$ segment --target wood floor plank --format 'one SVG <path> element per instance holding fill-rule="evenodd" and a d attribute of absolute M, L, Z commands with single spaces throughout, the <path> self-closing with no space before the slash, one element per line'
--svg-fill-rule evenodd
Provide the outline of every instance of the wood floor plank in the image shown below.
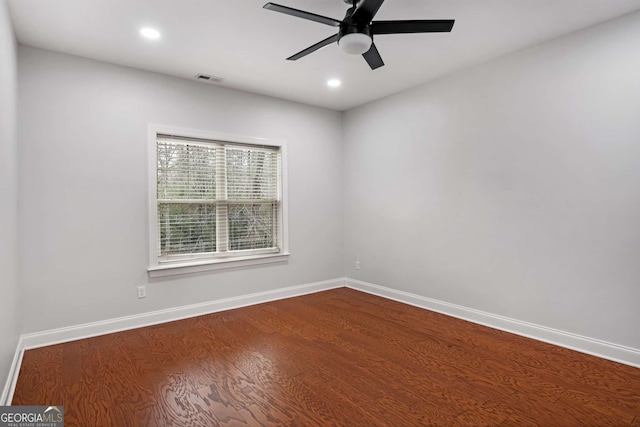
<path fill-rule="evenodd" d="M 29 405 L 55 404 L 64 405 L 67 426 L 374 426 L 577 426 L 640 425 L 640 369 L 630 367 L 345 288 L 339 289 L 32 350 L 25 352 L 12 404 Z"/>
<path fill-rule="evenodd" d="M 56 345 L 39 349 L 36 351 L 25 351 L 22 362 L 19 375 L 19 380 L 16 387 L 15 393 L 21 397 L 17 400 L 48 402 L 42 404 L 51 405 L 63 405 L 66 400 L 66 396 L 64 392 L 64 381 L 62 373 L 63 367 L 63 345 Z"/>
<path fill-rule="evenodd" d="M 278 342 L 282 343 L 273 331 L 264 332 L 248 321 L 235 318 L 231 326 L 227 328 L 232 323 L 225 323 L 225 326 L 216 328 L 218 332 L 227 334 L 223 337 L 226 342 L 232 343 L 234 347 L 248 349 L 236 357 L 235 362 L 236 366 L 265 388 L 272 390 L 277 387 L 286 391 L 291 399 L 303 409 L 311 425 L 328 425 L 337 420 L 350 421 L 342 417 L 345 408 L 338 402 L 325 399 L 316 393 L 302 381 L 299 375 L 302 370 L 307 371 L 313 368 L 309 364 L 310 356 L 319 354 L 313 343 L 306 342 L 286 349 L 277 347 Z M 297 365 L 301 367 L 294 371 L 295 375 L 290 375 L 291 369 L 287 369 L 288 364 L 282 363 L 284 355 L 288 359 L 297 352 Z M 347 370 L 342 373 L 351 375 Z M 304 354 L 299 354 L 302 348 Z M 349 413 L 354 412 L 350 408 Z M 298 416 L 299 422 L 302 417 Z"/>

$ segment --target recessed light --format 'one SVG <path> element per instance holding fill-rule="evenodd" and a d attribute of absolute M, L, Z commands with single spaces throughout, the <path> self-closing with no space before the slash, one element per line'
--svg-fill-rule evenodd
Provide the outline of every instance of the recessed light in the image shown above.
<path fill-rule="evenodd" d="M 327 81 L 327 85 L 330 87 L 335 88 L 340 86 L 341 85 L 341 81 L 337 79 L 331 79 Z"/>
<path fill-rule="evenodd" d="M 160 32 L 152 28 L 143 28 L 140 30 L 140 34 L 145 37 L 149 39 L 158 39 L 160 36 Z"/>

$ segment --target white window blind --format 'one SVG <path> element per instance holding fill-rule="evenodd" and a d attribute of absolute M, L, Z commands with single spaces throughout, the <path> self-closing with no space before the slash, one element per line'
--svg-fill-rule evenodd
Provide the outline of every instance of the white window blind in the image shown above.
<path fill-rule="evenodd" d="M 281 218 L 281 156 L 278 147 L 243 144 L 157 135 L 157 190 L 158 260 L 164 262 L 213 257 L 227 257 L 279 252 L 281 247 L 281 233 L 279 225 Z"/>

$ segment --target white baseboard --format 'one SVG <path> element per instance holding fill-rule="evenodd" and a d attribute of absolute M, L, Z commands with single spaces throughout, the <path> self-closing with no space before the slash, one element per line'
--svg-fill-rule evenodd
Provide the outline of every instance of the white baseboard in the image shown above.
<path fill-rule="evenodd" d="M 640 368 L 640 350 L 606 342 L 485 312 L 349 278 L 339 278 L 331 280 L 284 288 L 241 296 L 112 319 L 63 328 L 22 335 L 19 340 L 6 383 L 0 398 L 0 405 L 9 405 L 12 400 L 23 356 L 25 350 L 153 325 L 283 299 L 304 295 L 346 286 L 350 288 L 486 326 L 545 342 L 621 363 Z"/>
<path fill-rule="evenodd" d="M 15 388 L 17 381 L 24 351 L 23 338 L 20 336 L 8 375 L 6 382 L 1 395 L 0 396 L 0 406 L 7 406 L 11 405 Z"/>
<path fill-rule="evenodd" d="M 352 279 L 346 278 L 346 286 L 350 288 L 425 309 L 465 320 L 485 326 L 541 341 L 628 365 L 640 368 L 640 350 L 623 346 L 546 327 L 469 308 L 421 296 Z"/>
<path fill-rule="evenodd" d="M 30 349 L 112 333 L 158 324 L 179 320 L 202 315 L 288 298 L 336 288 L 344 287 L 344 278 L 331 280 L 284 288 L 235 297 L 145 313 L 51 330 L 22 335 L 24 349 Z"/>

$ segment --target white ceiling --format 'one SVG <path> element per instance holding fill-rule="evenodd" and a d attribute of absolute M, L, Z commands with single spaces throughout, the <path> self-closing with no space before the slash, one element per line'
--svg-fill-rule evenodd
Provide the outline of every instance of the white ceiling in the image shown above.
<path fill-rule="evenodd" d="M 377 37 L 375 41 L 386 65 L 372 72 L 362 57 L 344 54 L 335 43 L 296 62 L 284 60 L 289 56 L 335 33 L 335 28 L 263 9 L 264 0 L 8 0 L 17 39 L 23 44 L 191 79 L 198 73 L 220 76 L 227 79 L 220 85 L 339 110 L 344 110 L 408 88 L 451 72 L 640 9 L 640 0 L 386 0 L 375 18 L 379 20 L 406 19 L 456 19 L 452 33 L 385 35 Z M 342 20 L 347 7 L 342 0 L 274 0 L 277 3 Z M 162 34 L 161 40 L 151 41 L 141 38 L 138 32 L 144 26 L 156 27 Z M 337 90 L 326 87 L 328 78 L 339 78 L 344 83 Z"/>

